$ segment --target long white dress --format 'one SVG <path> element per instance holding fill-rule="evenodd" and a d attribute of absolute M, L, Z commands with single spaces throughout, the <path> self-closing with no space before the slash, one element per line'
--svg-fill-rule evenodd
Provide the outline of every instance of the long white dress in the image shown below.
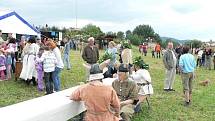
<path fill-rule="evenodd" d="M 32 79 L 32 77 L 36 77 L 35 78 L 37 77 L 35 66 L 35 60 L 36 56 L 39 51 L 39 47 L 40 49 L 39 45 L 38 45 L 34 43 L 33 43 L 29 45 L 25 45 L 27 46 L 25 47 L 23 52 L 24 56 L 23 61 L 23 66 L 20 76 L 20 78 L 25 80 L 30 79 Z"/>

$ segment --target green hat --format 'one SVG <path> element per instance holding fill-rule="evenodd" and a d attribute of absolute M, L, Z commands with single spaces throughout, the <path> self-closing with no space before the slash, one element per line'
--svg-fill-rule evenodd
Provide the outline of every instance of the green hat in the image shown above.
<path fill-rule="evenodd" d="M 130 43 L 129 44 L 129 40 L 123 40 L 122 43 L 123 48 L 126 48 L 131 49 L 132 47 Z"/>
<path fill-rule="evenodd" d="M 141 56 L 137 57 L 136 57 L 133 63 L 134 65 L 139 67 L 143 69 L 149 69 L 149 65 L 144 62 Z"/>

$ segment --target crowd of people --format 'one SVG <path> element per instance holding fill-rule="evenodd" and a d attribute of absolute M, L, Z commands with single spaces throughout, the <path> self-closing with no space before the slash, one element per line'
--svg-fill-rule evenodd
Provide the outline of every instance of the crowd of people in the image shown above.
<path fill-rule="evenodd" d="M 83 85 L 72 93 L 70 97 L 71 100 L 80 101 L 84 101 L 87 109 L 86 116 L 85 118 L 90 121 L 116 121 L 120 120 L 125 121 L 130 121 L 133 115 L 137 110 L 141 103 L 145 101 L 147 97 L 153 94 L 153 90 L 151 77 L 149 71 L 145 68 L 145 64 L 142 58 L 136 59 L 132 62 L 132 49 L 127 46 L 122 45 L 114 46 L 116 44 L 114 42 L 110 41 L 106 52 L 113 53 L 114 58 L 110 60 L 105 61 L 99 65 L 97 62 L 99 58 L 99 53 L 98 48 L 94 46 L 94 38 L 88 38 L 89 45 L 85 47 L 82 56 L 86 63 L 87 68 L 88 72 L 87 76 L 88 84 Z M 174 48 L 173 43 L 169 42 L 166 49 L 163 53 L 163 58 L 162 58 L 165 69 L 166 74 L 166 78 L 164 80 L 164 86 L 163 90 L 166 92 L 175 91 L 174 86 L 175 75 L 177 70 L 181 77 L 184 97 L 184 106 L 188 107 L 192 101 L 192 89 L 196 66 L 197 66 L 195 57 L 188 46 L 181 46 L 179 51 L 178 47 Z M 105 78 L 116 78 L 112 83 L 112 87 L 104 85 L 101 81 Z M 159 58 L 162 50 L 158 43 L 155 47 L 156 56 Z M 110 74 L 110 76 L 106 76 L 104 70 L 105 66 Z M 119 62 L 115 59 L 118 54 L 120 60 Z"/>
<path fill-rule="evenodd" d="M 131 42 L 127 41 L 122 44 L 118 46 L 112 41 L 108 42 L 108 47 L 105 51 L 113 55 L 113 58 L 106 60 L 100 64 L 97 63 L 99 57 L 99 53 L 98 49 L 95 45 L 94 37 L 90 37 L 88 40 L 88 45 L 83 49 L 82 57 L 86 64 L 84 64 L 86 68 L 86 76 L 87 84 L 83 85 L 73 92 L 69 99 L 79 101 L 84 101 L 87 110 L 86 114 L 85 119 L 91 121 L 116 121 L 121 120 L 130 121 L 137 108 L 141 109 L 140 108 L 140 104 L 145 100 L 147 96 L 153 94 L 153 90 L 151 82 L 151 78 L 150 74 L 147 69 L 144 68 L 144 62 L 142 58 L 137 60 L 132 61 L 132 49 L 128 46 Z M 115 78 L 115 81 L 112 82 L 112 86 L 108 86 L 102 83 L 103 78 Z M 117 61 L 117 56 L 121 56 L 119 61 Z M 108 70 L 104 71 L 106 67 Z"/>
<path fill-rule="evenodd" d="M 152 80 L 149 72 L 145 66 L 146 64 L 140 56 L 138 59 L 132 60 L 132 51 L 129 40 L 117 45 L 112 41 L 109 42 L 106 48 L 105 52 L 111 54 L 112 57 L 99 64 L 98 62 L 100 55 L 99 50 L 95 45 L 95 39 L 91 36 L 88 40 L 88 45 L 84 47 L 82 42 L 81 52 L 82 57 L 85 62 L 84 66 L 86 67 L 86 84 L 81 86 L 72 93 L 70 97 L 71 100 L 80 101 L 84 101 L 87 110 L 85 119 L 91 121 L 116 121 L 120 120 L 125 121 L 130 121 L 134 113 L 139 111 L 141 105 L 140 104 L 146 100 L 146 98 L 153 94 Z M 7 41 L 4 41 L 1 37 L 1 30 L 0 33 L 0 79 L 3 80 L 11 79 L 11 73 L 15 71 L 15 61 L 19 61 L 19 51 L 21 52 L 20 57 L 23 65 L 20 77 L 28 86 L 31 82 L 34 85 L 38 85 L 38 90 L 41 91 L 45 90 L 47 94 L 60 91 L 60 74 L 65 65 L 67 70 L 70 70 L 72 67 L 70 63 L 70 50 L 79 46 L 72 40 L 66 37 L 63 41 L 63 52 L 61 52 L 62 46 L 50 39 L 46 39 L 46 41 L 41 41 L 39 38 L 31 37 L 27 40 L 24 36 L 19 43 L 13 38 L 9 36 Z M 197 65 L 195 58 L 191 52 L 190 54 L 190 48 L 186 46 L 181 46 L 174 49 L 172 42 L 169 42 L 165 51 L 163 53 L 159 42 L 152 51 L 152 57 L 161 58 L 161 52 L 163 55 L 163 59 L 166 75 L 164 82 L 164 86 L 163 90 L 167 92 L 171 91 L 175 91 L 174 84 L 175 77 L 177 70 L 180 73 L 182 82 L 185 106 L 190 106 L 192 99 L 192 82 L 194 78 L 194 73 L 196 66 L 204 66 L 209 69 L 211 69 L 211 59 L 213 55 L 212 49 L 196 49 L 197 57 Z M 103 78 L 112 78 L 116 79 L 112 82 L 112 86 L 108 86 L 102 83 Z M 144 56 L 147 56 L 147 44 L 140 45 L 140 52 L 144 52 Z M 117 60 L 117 56 L 119 56 L 119 61 Z"/>
<path fill-rule="evenodd" d="M 18 55 L 18 48 L 16 43 L 16 39 L 12 38 L 12 34 L 8 34 L 8 36 L 6 40 L 3 40 L 2 35 L 2 31 L 0 30 L 0 81 L 9 80 L 10 80 L 12 76 L 12 73 L 16 72 L 15 71 L 15 61 L 13 60 L 17 59 Z"/>

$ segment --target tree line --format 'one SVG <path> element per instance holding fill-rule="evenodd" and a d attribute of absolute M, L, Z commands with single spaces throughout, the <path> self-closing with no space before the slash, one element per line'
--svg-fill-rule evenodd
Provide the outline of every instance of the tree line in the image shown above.
<path fill-rule="evenodd" d="M 49 27 L 48 25 L 40 27 L 39 29 L 42 31 L 61 31 L 63 34 L 64 32 L 63 37 L 78 37 L 84 40 L 85 40 L 90 36 L 94 36 L 92 37 L 98 38 L 102 36 L 109 35 L 113 36 L 120 41 L 125 39 L 129 39 L 133 45 L 139 45 L 143 43 L 153 42 L 158 43 L 160 43 L 162 47 L 166 47 L 167 43 L 170 41 L 172 41 L 173 42 L 175 46 L 180 45 L 182 44 L 191 46 L 197 48 L 202 46 L 202 42 L 199 40 L 195 39 L 191 40 L 187 40 L 182 43 L 173 39 L 165 39 L 167 40 L 162 39 L 159 34 L 155 32 L 153 28 L 149 25 L 142 24 L 135 27 L 134 30 L 128 30 L 125 32 L 121 31 L 115 32 L 110 31 L 105 33 L 97 26 L 92 24 L 88 24 L 80 29 L 70 28 L 61 28 L 54 26 Z"/>

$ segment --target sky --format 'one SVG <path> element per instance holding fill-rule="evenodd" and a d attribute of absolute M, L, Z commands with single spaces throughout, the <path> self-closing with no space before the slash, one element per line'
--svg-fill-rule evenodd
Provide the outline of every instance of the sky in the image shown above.
<path fill-rule="evenodd" d="M 198 39 L 204 41 L 215 40 L 215 15 L 214 13 L 215 9 L 213 0 L 0 0 L 0 10 L 10 10 L 15 11 L 26 20 L 31 24 L 38 26 L 43 26 L 47 23 L 50 27 L 54 25 L 60 27 L 76 27 L 76 14 L 77 16 L 77 27 L 80 28 L 88 24 L 93 24 L 100 27 L 103 32 L 114 31 L 112 32 L 132 30 L 138 25 L 143 24 L 148 24 L 153 27 L 155 32 L 159 34 L 160 36 L 177 38 L 178 39 Z"/>

